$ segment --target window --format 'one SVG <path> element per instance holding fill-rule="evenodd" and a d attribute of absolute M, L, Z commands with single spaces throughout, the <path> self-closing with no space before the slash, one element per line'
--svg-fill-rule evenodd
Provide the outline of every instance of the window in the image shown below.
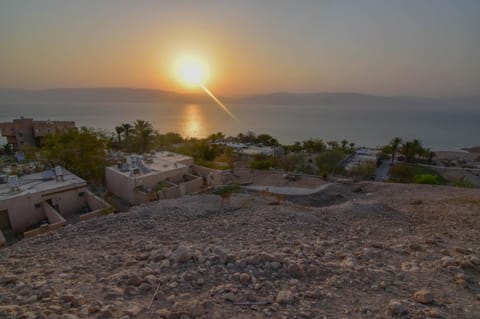
<path fill-rule="evenodd" d="M 81 192 L 77 195 L 80 197 L 84 197 L 85 195 L 85 193 L 83 192 Z"/>
<path fill-rule="evenodd" d="M 34 207 L 37 208 L 41 208 L 42 206 L 42 204 L 41 203 L 38 203 L 34 204 Z"/>

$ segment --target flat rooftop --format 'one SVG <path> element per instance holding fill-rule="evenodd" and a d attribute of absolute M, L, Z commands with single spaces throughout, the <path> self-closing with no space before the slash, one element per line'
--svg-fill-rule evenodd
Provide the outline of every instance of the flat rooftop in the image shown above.
<path fill-rule="evenodd" d="M 261 154 L 268 155 L 272 155 L 273 153 L 273 148 L 268 146 L 261 146 L 263 147 L 257 146 L 249 146 L 248 148 L 244 148 L 239 150 L 239 153 L 249 155 L 257 155 Z"/>
<path fill-rule="evenodd" d="M 63 181 L 55 181 L 55 174 L 53 170 L 47 170 L 43 172 L 26 175 L 19 177 L 19 189 L 13 192 L 8 184 L 9 183 L 0 184 L 0 200 L 4 200 L 25 195 L 37 193 L 42 193 L 58 189 L 74 186 L 82 186 L 87 185 L 86 181 L 70 172 L 62 168 L 63 174 Z"/>
<path fill-rule="evenodd" d="M 176 163 L 184 161 L 192 160 L 192 158 L 188 156 L 176 153 L 165 151 L 160 151 L 155 153 L 154 158 L 160 159 L 164 159 L 164 160 Z"/>
<path fill-rule="evenodd" d="M 188 166 L 187 165 L 180 163 L 170 161 L 163 158 L 154 158 L 152 163 L 146 163 L 143 161 L 144 166 L 152 171 L 162 172 L 174 170 L 179 168 L 183 168 Z"/>
<path fill-rule="evenodd" d="M 122 169 L 115 165 L 108 167 L 111 169 L 126 176 L 134 177 L 154 175 L 158 173 L 171 171 L 187 167 L 188 166 L 180 162 L 191 160 L 191 157 L 185 156 L 180 154 L 169 152 L 158 152 L 153 155 L 148 155 L 144 156 L 138 155 L 129 155 L 129 157 L 137 159 L 136 160 L 135 164 L 125 166 Z M 139 174 L 131 176 L 131 172 L 134 167 L 139 169 Z"/>

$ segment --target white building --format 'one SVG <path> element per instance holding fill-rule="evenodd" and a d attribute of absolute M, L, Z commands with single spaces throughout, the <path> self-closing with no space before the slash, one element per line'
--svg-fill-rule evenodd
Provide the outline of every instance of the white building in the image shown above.
<path fill-rule="evenodd" d="M 184 155 L 164 151 L 145 155 L 130 154 L 125 156 L 125 160 L 115 165 L 106 168 L 106 182 L 108 191 L 132 205 L 154 200 L 178 197 L 187 194 L 199 192 L 203 182 L 201 177 L 192 174 L 194 162 L 192 158 Z"/>
<path fill-rule="evenodd" d="M 98 215 L 105 209 L 111 208 L 108 204 L 88 191 L 86 181 L 61 167 L 56 167 L 55 169 L 19 177 L 14 175 L 3 178 L 0 182 L 0 228 L 3 232 L 17 234 L 22 233 L 27 237 L 50 230 L 56 229 L 63 226 L 68 218 L 87 219 Z"/>
<path fill-rule="evenodd" d="M 345 169 L 348 170 L 353 168 L 362 164 L 369 163 L 376 165 L 379 157 L 381 153 L 381 150 L 364 148 L 362 148 L 357 150 L 348 158 L 346 162 Z"/>

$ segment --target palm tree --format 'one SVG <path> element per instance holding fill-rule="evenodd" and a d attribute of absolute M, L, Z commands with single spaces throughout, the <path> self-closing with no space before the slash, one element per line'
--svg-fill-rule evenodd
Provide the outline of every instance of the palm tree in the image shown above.
<path fill-rule="evenodd" d="M 129 123 L 122 123 L 121 126 L 122 128 L 123 126 L 124 140 L 128 140 L 128 139 L 130 135 L 133 131 L 133 128 L 131 124 Z"/>
<path fill-rule="evenodd" d="M 398 137 L 396 137 L 392 139 L 390 143 L 392 157 L 391 158 L 391 164 L 393 165 L 396 153 L 398 151 L 400 144 L 402 141 L 402 139 Z"/>
<path fill-rule="evenodd" d="M 354 149 L 355 143 L 354 142 L 350 142 L 349 145 L 352 152 Z"/>
<path fill-rule="evenodd" d="M 433 157 L 436 156 L 436 153 L 434 152 L 429 148 L 423 148 L 422 156 L 427 160 L 428 165 L 431 165 Z"/>
<path fill-rule="evenodd" d="M 346 146 L 348 143 L 348 141 L 344 139 L 341 141 L 342 150 L 345 151 Z"/>
<path fill-rule="evenodd" d="M 406 141 L 402 146 L 401 153 L 405 156 L 406 162 L 410 162 L 411 158 L 412 158 L 412 154 L 413 146 L 411 141 Z"/>
<path fill-rule="evenodd" d="M 226 135 L 221 132 L 217 132 L 217 133 L 210 134 L 206 139 L 213 142 L 220 141 L 224 140 Z"/>
<path fill-rule="evenodd" d="M 122 126 L 117 126 L 116 125 L 115 130 L 117 134 L 118 141 L 119 147 L 121 144 L 121 135 L 124 131 L 124 127 Z"/>
<path fill-rule="evenodd" d="M 236 136 L 237 142 L 242 143 L 246 142 L 245 141 L 245 134 L 241 133 L 238 133 L 237 138 Z"/>
<path fill-rule="evenodd" d="M 420 156 L 424 150 L 421 141 L 417 139 L 414 139 L 411 143 L 412 148 L 411 153 L 412 158 L 415 158 L 416 155 L 418 155 Z"/>
<path fill-rule="evenodd" d="M 134 124 L 133 132 L 138 142 L 139 152 L 142 153 L 149 151 L 152 141 L 154 137 L 154 130 L 152 124 L 147 121 L 141 120 L 136 120 Z"/>
<path fill-rule="evenodd" d="M 338 148 L 339 144 L 338 146 L 338 142 L 334 141 L 327 141 L 327 145 L 329 145 L 332 150 Z"/>

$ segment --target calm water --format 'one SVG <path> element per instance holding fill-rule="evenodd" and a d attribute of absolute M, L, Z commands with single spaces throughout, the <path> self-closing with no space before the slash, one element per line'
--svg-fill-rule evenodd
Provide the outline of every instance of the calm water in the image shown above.
<path fill-rule="evenodd" d="M 259 133 L 268 133 L 278 138 L 280 142 L 287 143 L 310 138 L 321 138 L 326 141 L 346 139 L 359 145 L 370 146 L 385 145 L 394 135 L 406 138 L 420 138 L 426 146 L 437 150 L 456 149 L 468 146 L 480 145 L 480 107 L 430 108 L 406 107 L 402 108 L 374 107 L 289 106 L 265 105 L 230 105 L 231 109 L 241 121 L 236 123 L 214 104 L 195 104 L 169 105 L 150 103 L 65 103 L 63 104 L 0 104 L 0 121 L 9 121 L 20 116 L 31 117 L 41 120 L 74 120 L 78 126 L 84 126 L 113 131 L 114 127 L 122 123 L 142 119 L 150 121 L 159 132 L 175 131 L 185 136 L 204 137 L 211 133 L 219 131 L 232 135 L 249 130 Z"/>

